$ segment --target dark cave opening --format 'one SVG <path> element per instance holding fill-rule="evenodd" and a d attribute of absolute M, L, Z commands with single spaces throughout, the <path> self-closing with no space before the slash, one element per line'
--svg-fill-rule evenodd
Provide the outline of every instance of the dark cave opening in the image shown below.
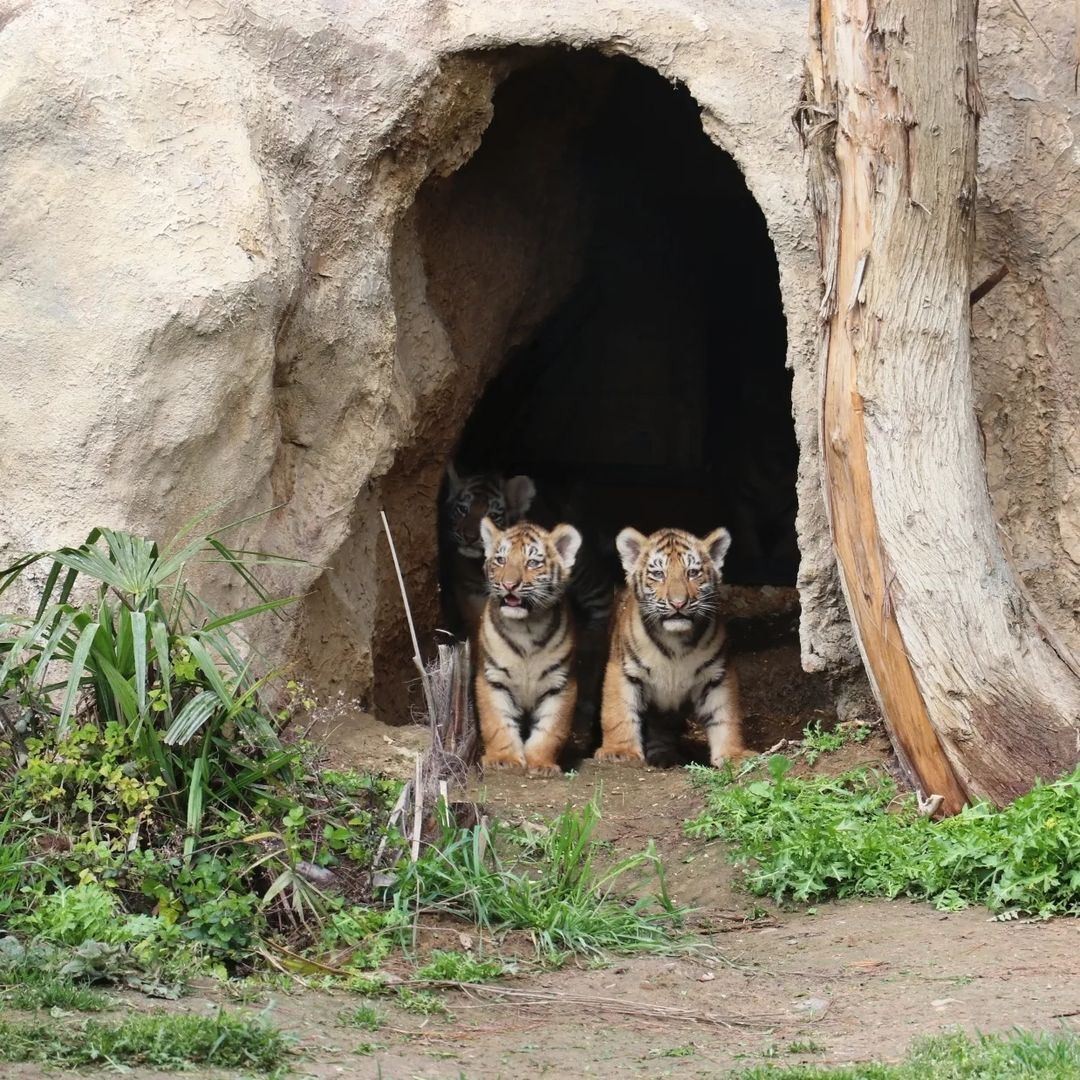
<path fill-rule="evenodd" d="M 493 120 L 475 157 L 460 171 L 497 174 L 499 165 L 528 168 L 527 143 L 561 138 L 557 170 L 573 178 L 576 228 L 573 279 L 547 316 L 507 352 L 466 422 L 455 456 L 460 471 L 531 475 L 555 516 L 571 514 L 612 557 L 614 535 L 627 524 L 647 532 L 668 525 L 703 534 L 723 523 L 734 537 L 724 576 L 732 585 L 794 585 L 799 558 L 795 532 L 797 449 L 791 412 L 791 377 L 785 366 L 786 335 L 777 264 L 763 216 L 733 159 L 709 140 L 690 92 L 633 61 L 582 54 L 558 54 L 513 72 L 495 92 Z M 533 211 L 542 217 L 548 211 L 540 184 Z M 496 219 L 488 241 L 495 248 L 501 241 Z M 550 144 L 540 152 L 546 168 L 552 169 Z"/>

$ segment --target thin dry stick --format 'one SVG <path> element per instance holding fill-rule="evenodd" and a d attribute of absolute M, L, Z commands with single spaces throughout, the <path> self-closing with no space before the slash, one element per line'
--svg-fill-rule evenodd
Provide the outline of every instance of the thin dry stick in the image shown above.
<path fill-rule="evenodd" d="M 415 863 L 418 860 L 421 840 L 423 803 L 422 784 L 422 761 L 421 754 L 417 750 L 415 761 L 415 775 L 413 799 L 413 831 L 411 851 L 411 861 Z"/>
<path fill-rule="evenodd" d="M 389 832 L 394 826 L 397 821 L 403 818 L 409 794 L 409 784 L 405 783 L 402 787 L 397 800 L 389 815 L 386 828 L 380 841 L 373 864 L 375 868 L 379 867 L 388 841 Z"/>
<path fill-rule="evenodd" d="M 432 984 L 446 989 L 458 989 L 478 996 L 511 1001 L 522 1007 L 537 1006 L 571 1006 L 647 1019 L 675 1020 L 729 1028 L 740 1027 L 753 1027 L 755 1023 L 768 1022 L 766 1017 L 751 1018 L 735 1015 L 724 1015 L 714 1012 L 699 1012 L 674 1006 L 658 1005 L 618 998 L 572 995 L 549 990 L 531 990 L 486 984 L 449 982 Z"/>
<path fill-rule="evenodd" d="M 437 722 L 431 688 L 427 671 L 422 661 L 414 623 L 402 573 L 395 546 L 385 511 L 379 511 L 389 546 L 398 582 L 413 647 L 413 661 L 419 672 L 429 715 L 433 724 Z"/>

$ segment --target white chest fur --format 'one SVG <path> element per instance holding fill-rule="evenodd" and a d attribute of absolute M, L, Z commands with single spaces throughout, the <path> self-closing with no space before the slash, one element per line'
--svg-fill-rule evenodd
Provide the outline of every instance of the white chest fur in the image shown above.
<path fill-rule="evenodd" d="M 627 663 L 627 671 L 639 679 L 647 703 L 665 712 L 674 712 L 684 709 L 690 701 L 696 700 L 701 689 L 724 674 L 726 661 L 723 647 L 726 635 L 722 623 L 709 629 L 702 636 L 699 644 L 686 647 L 684 635 L 662 633 L 660 643 L 669 655 L 638 624 L 635 645 L 641 664 Z"/>
<path fill-rule="evenodd" d="M 565 636 L 560 630 L 562 620 L 557 612 L 551 617 L 560 621 L 554 628 L 550 619 L 501 619 L 497 628 L 492 625 L 486 626 L 485 641 L 489 679 L 506 687 L 520 707 L 529 710 L 540 700 L 565 685 L 569 672 L 569 657 L 566 653 Z"/>

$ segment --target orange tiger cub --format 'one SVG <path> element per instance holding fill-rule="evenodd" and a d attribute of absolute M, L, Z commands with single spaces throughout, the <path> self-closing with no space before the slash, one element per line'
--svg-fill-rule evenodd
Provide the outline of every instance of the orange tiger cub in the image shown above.
<path fill-rule="evenodd" d="M 483 766 L 527 769 L 536 775 L 555 775 L 561 772 L 557 759 L 570 734 L 577 693 L 574 665 L 575 637 L 565 592 L 582 537 L 571 525 L 559 524 L 551 532 L 524 522 L 502 531 L 487 517 L 481 523 L 488 597 L 480 622 L 475 690 L 480 727 L 484 745 Z"/>
<path fill-rule="evenodd" d="M 604 684 L 601 713 L 602 744 L 595 757 L 599 760 L 673 765 L 679 725 L 692 712 L 707 730 L 712 765 L 746 756 L 742 740 L 737 676 L 728 659 L 726 628 L 716 609 L 722 566 L 730 544 L 730 533 L 720 527 L 702 540 L 678 529 L 664 529 L 647 537 L 628 527 L 615 540 L 628 583 L 616 607 Z"/>

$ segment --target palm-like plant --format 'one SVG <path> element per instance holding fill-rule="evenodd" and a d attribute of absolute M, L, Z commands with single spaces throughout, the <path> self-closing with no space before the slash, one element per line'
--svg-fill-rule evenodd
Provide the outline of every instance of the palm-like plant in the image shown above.
<path fill-rule="evenodd" d="M 270 599 L 252 569 L 260 562 L 283 561 L 254 552 L 229 549 L 214 533 L 184 542 L 184 533 L 164 552 L 155 542 L 123 532 L 95 528 L 82 546 L 29 555 L 0 573 L 1 595 L 35 562 L 52 560 L 39 603 L 33 616 L 0 616 L 0 693 L 14 691 L 26 707 L 52 706 L 60 739 L 67 733 L 77 710 L 100 725 L 120 724 L 145 762 L 155 771 L 186 826 L 185 852 L 190 855 L 199 836 L 207 808 L 219 798 L 250 803 L 276 775 L 288 770 L 295 757 L 281 746 L 259 698 L 266 679 L 255 677 L 237 639 L 237 624 L 283 607 L 298 598 Z M 188 588 L 187 569 L 194 560 L 208 558 L 225 563 L 253 589 L 260 603 L 219 617 Z M 71 596 L 80 578 L 95 585 L 91 599 L 75 604 Z"/>

